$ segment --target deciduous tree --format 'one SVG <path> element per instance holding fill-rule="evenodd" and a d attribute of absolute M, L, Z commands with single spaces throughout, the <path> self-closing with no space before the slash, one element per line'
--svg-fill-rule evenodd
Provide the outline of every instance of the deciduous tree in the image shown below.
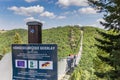
<path fill-rule="evenodd" d="M 19 33 L 16 32 L 14 38 L 13 42 L 16 44 L 22 44 L 22 42 L 23 42 L 21 37 Z"/>

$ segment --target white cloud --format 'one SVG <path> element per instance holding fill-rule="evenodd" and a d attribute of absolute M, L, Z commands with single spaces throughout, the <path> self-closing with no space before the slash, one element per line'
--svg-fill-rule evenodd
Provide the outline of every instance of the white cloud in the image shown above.
<path fill-rule="evenodd" d="M 42 13 L 39 15 L 43 17 L 55 18 L 57 16 L 55 14 L 51 12 L 46 11 Z"/>
<path fill-rule="evenodd" d="M 63 13 L 65 15 L 71 14 L 70 13 L 72 12 L 68 11 Z"/>
<path fill-rule="evenodd" d="M 66 7 L 71 6 L 87 6 L 88 5 L 87 0 L 58 0 L 57 4 L 60 4 L 58 5 Z"/>
<path fill-rule="evenodd" d="M 84 26 L 81 24 L 76 24 L 79 26 Z"/>
<path fill-rule="evenodd" d="M 89 26 L 97 27 L 97 24 L 88 24 L 90 25 L 86 25 Z"/>
<path fill-rule="evenodd" d="M 62 13 L 62 15 L 74 15 L 78 13 L 78 11 L 77 10 L 73 10 L 71 11 L 67 11 Z"/>
<path fill-rule="evenodd" d="M 59 16 L 56 18 L 61 19 L 65 19 L 67 17 L 65 16 Z"/>
<path fill-rule="evenodd" d="M 105 20 L 101 18 L 96 21 L 98 22 L 105 22 Z"/>
<path fill-rule="evenodd" d="M 100 19 L 96 19 L 98 20 L 96 21 L 99 27 L 100 28 L 104 29 L 104 27 L 101 23 L 100 25 L 100 22 L 105 22 L 105 20 L 101 18 L 98 18 Z"/>
<path fill-rule="evenodd" d="M 96 14 L 97 12 L 94 8 L 90 7 L 85 7 L 87 8 L 82 8 L 78 10 L 80 13 L 89 14 Z"/>
<path fill-rule="evenodd" d="M 44 7 L 39 5 L 35 6 L 25 7 L 19 7 L 13 6 L 9 8 L 8 9 L 12 11 L 14 11 L 15 14 L 27 16 L 31 16 L 36 15 L 36 14 L 41 16 L 44 17 L 55 18 L 56 16 L 53 12 L 45 11 L 44 12 Z M 32 16 L 31 18 L 33 19 Z"/>
<path fill-rule="evenodd" d="M 39 5 L 35 6 L 25 7 L 18 7 L 14 6 L 7 9 L 14 11 L 14 13 L 21 15 L 30 16 L 33 14 L 43 13 L 42 12 L 44 11 L 44 7 Z"/>
<path fill-rule="evenodd" d="M 33 17 L 29 17 L 23 20 L 26 22 L 33 21 L 37 21 L 42 23 L 45 24 L 45 21 L 42 21 L 38 19 L 36 19 Z"/>
<path fill-rule="evenodd" d="M 27 3 L 38 1 L 36 0 L 25 0 L 27 2 L 29 2 Z"/>
<path fill-rule="evenodd" d="M 33 18 L 35 17 L 29 17 L 23 20 L 26 22 L 33 21 L 41 21 L 38 19 Z"/>

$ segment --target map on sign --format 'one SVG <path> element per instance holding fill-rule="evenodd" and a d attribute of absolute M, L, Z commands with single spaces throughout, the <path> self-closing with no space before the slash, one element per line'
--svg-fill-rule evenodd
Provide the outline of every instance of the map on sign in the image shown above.
<path fill-rule="evenodd" d="M 57 45 L 55 44 L 13 44 L 12 47 L 12 55 L 13 71 L 13 80 L 57 80 L 57 69 L 58 71 L 57 66 Z"/>

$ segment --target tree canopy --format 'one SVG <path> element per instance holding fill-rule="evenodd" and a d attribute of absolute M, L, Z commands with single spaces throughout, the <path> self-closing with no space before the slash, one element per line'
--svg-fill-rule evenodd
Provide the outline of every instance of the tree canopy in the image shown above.
<path fill-rule="evenodd" d="M 14 38 L 13 42 L 16 44 L 22 44 L 22 42 L 23 42 L 21 37 L 19 33 L 16 32 Z"/>
<path fill-rule="evenodd" d="M 99 22 L 104 26 L 106 27 L 104 28 L 109 30 L 112 29 L 115 31 L 120 31 L 120 0 L 88 0 L 90 5 L 98 10 L 98 12 L 104 12 L 104 17 L 102 18 L 106 21 L 104 22 Z"/>

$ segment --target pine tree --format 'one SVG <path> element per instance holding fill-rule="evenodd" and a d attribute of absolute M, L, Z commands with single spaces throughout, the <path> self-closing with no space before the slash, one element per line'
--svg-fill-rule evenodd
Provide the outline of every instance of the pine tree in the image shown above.
<path fill-rule="evenodd" d="M 100 40 L 100 39 L 96 39 L 97 41 L 100 42 L 101 45 L 99 46 L 98 44 L 97 46 L 98 48 L 101 49 L 101 52 L 99 52 L 98 58 L 102 61 L 103 63 L 95 63 L 96 65 L 100 65 L 96 69 L 98 71 L 96 75 L 99 77 L 103 78 L 103 77 L 106 77 L 109 80 L 109 77 L 111 80 L 119 80 L 120 77 L 119 77 L 119 74 L 120 74 L 120 60 L 119 57 L 120 57 L 120 47 L 119 46 L 120 46 L 120 39 L 119 40 L 120 36 L 117 34 L 116 33 L 113 33 L 110 31 L 106 33 L 103 32 L 99 32 L 101 34 L 101 36 L 103 36 L 103 39 Z M 101 68 L 101 64 L 103 64 L 104 65 L 104 68 Z M 107 66 L 104 65 L 103 63 L 107 63 Z M 106 68 L 106 70 L 109 70 L 107 72 L 104 72 Z M 102 73 L 98 73 L 98 72 L 102 72 Z M 110 69 L 109 66 L 112 68 Z M 105 53 L 108 53 L 105 55 Z M 104 55 L 103 54 L 104 53 Z M 108 66 L 108 65 L 110 65 Z M 101 70 L 99 71 L 99 70 Z M 100 68 L 99 67 L 100 67 Z M 104 71 L 103 70 L 104 70 Z"/>
<path fill-rule="evenodd" d="M 21 35 L 20 37 L 19 33 L 16 32 L 14 38 L 13 43 L 16 44 L 22 44 L 23 41 L 22 40 Z"/>
<path fill-rule="evenodd" d="M 111 30 L 109 29 L 114 29 L 114 31 L 120 31 L 120 0 L 88 0 L 90 5 L 97 9 L 99 13 L 100 12 L 104 12 L 105 13 L 103 19 L 106 21 L 104 22 L 99 22 L 104 26 L 106 27 L 104 28 Z"/>

